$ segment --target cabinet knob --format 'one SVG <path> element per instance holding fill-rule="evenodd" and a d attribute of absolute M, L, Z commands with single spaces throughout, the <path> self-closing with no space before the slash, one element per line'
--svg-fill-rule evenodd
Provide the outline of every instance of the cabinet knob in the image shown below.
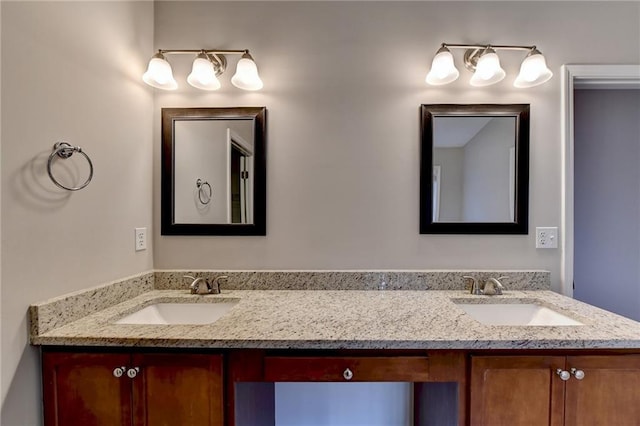
<path fill-rule="evenodd" d="M 351 380 L 353 377 L 353 372 L 348 368 L 344 370 L 343 375 L 344 379 L 347 380 Z"/>
<path fill-rule="evenodd" d="M 127 376 L 132 379 L 136 377 L 139 371 L 139 367 L 134 367 L 136 368 L 132 368 L 127 371 Z"/>
<path fill-rule="evenodd" d="M 585 374 L 583 370 L 580 370 L 575 368 L 571 368 L 570 373 L 578 380 L 582 380 L 585 376 Z"/>
<path fill-rule="evenodd" d="M 121 367 L 116 367 L 113 371 L 113 376 L 117 378 L 119 378 L 125 373 L 126 369 L 125 365 Z"/>
<path fill-rule="evenodd" d="M 561 380 L 566 381 L 570 379 L 571 375 L 568 371 L 560 369 L 558 369 L 557 368 L 556 373 L 560 378 Z"/>

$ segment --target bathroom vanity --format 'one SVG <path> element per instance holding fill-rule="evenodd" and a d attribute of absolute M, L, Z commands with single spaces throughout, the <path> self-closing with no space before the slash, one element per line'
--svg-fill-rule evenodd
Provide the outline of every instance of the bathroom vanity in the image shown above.
<path fill-rule="evenodd" d="M 199 296 L 185 290 L 151 290 L 70 321 L 52 317 L 60 300 L 32 306 L 32 343 L 42 347 L 44 404 L 46 425 L 84 424 L 133 425 L 185 424 L 261 426 L 275 424 L 275 399 L 278 383 L 307 382 L 399 382 L 412 384 L 414 425 L 581 425 L 598 424 L 637 425 L 640 411 L 640 324 L 550 291 L 508 290 L 501 296 L 474 296 L 463 290 L 399 291 L 325 290 L 223 290 L 221 295 Z M 185 324 L 180 317 L 161 324 L 158 319 L 129 319 L 142 310 L 161 303 L 203 305 L 225 303 L 232 305 L 213 324 Z M 488 305 L 491 311 L 509 309 L 509 325 L 491 324 L 505 315 L 475 317 L 469 305 Z M 518 318 L 523 306 L 549 309 L 560 317 Z M 559 325 L 563 318 L 574 321 L 571 325 Z"/>

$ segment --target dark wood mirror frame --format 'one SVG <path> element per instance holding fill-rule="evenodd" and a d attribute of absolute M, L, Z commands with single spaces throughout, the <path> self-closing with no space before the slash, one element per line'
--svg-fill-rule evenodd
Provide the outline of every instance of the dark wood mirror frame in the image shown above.
<path fill-rule="evenodd" d="M 529 116 L 530 106 L 526 104 L 422 104 L 421 109 L 421 143 L 420 166 L 420 234 L 528 234 L 529 168 Z M 516 118 L 515 163 L 515 175 L 514 222 L 434 222 L 432 201 L 433 193 L 432 183 L 433 171 L 433 119 L 437 116 L 494 116 L 499 117 L 510 116 Z"/>
<path fill-rule="evenodd" d="M 266 107 L 232 107 L 230 108 L 162 108 L 162 115 L 161 204 L 161 235 L 266 235 Z M 211 224 L 175 223 L 174 194 L 174 175 L 175 171 L 174 162 L 174 125 L 176 120 L 253 120 L 254 126 L 254 155 L 253 224 Z"/>

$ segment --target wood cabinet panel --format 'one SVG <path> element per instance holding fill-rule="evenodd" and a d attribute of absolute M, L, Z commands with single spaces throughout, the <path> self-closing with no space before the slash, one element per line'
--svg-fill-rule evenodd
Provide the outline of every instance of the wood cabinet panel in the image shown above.
<path fill-rule="evenodd" d="M 223 399 L 223 360 L 221 355 L 172 354 L 84 353 L 56 352 L 43 352 L 43 385 L 45 424 L 55 426 L 81 425 L 86 426 L 182 426 L 187 425 L 210 426 L 224 426 Z M 122 369 L 117 378 L 114 374 L 115 368 Z"/>
<path fill-rule="evenodd" d="M 81 425 L 86 426 L 127 426 L 131 424 L 131 381 L 127 376 L 116 378 L 112 372 L 116 368 L 128 365 L 130 356 L 118 354 L 66 353 L 44 353 L 43 358 L 43 387 L 45 424 L 55 426 Z"/>
<path fill-rule="evenodd" d="M 264 364 L 264 380 L 278 382 L 294 382 L 315 381 L 319 382 L 372 381 L 391 382 L 395 381 L 408 382 L 423 382 L 429 380 L 429 359 L 425 357 L 400 357 L 266 357 Z"/>
<path fill-rule="evenodd" d="M 640 355 L 617 355 L 615 356 L 580 356 L 567 358 L 567 369 L 575 368 L 584 372 L 584 377 L 581 381 L 572 377 L 566 384 L 566 426 L 636 426 L 640 425 Z"/>
<path fill-rule="evenodd" d="M 556 369 L 564 369 L 565 357 L 541 356 L 500 356 L 498 357 L 472 357 L 471 362 L 470 404 L 470 421 L 472 425 L 509 426 L 521 425 L 525 426 L 544 425 L 559 426 L 563 424 L 564 392 L 564 384 L 556 374 Z"/>
<path fill-rule="evenodd" d="M 223 426 L 222 356 L 211 355 L 155 354 L 133 355 L 133 366 L 138 367 L 139 373 L 133 383 L 134 426 L 179 426 L 184 425 Z"/>

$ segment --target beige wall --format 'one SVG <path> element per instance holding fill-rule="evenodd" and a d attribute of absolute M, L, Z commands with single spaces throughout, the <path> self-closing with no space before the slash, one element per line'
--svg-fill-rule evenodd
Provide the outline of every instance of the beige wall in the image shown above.
<path fill-rule="evenodd" d="M 41 424 L 39 352 L 27 344 L 27 308 L 30 303 L 152 269 L 152 251 L 134 252 L 134 227 L 152 227 L 152 91 L 139 82 L 153 48 L 153 2 L 2 2 L 2 177 L 2 426 L 28 426 Z M 73 193 L 57 189 L 46 175 L 46 160 L 57 140 L 66 140 L 85 149 L 94 162 L 95 174 L 92 182 L 86 189 Z"/>
<path fill-rule="evenodd" d="M 156 3 L 155 48 L 184 47 L 250 48 L 266 86 L 258 93 L 246 93 L 229 85 L 230 71 L 220 78 L 224 88 L 213 94 L 190 89 L 185 81 L 191 59 L 183 57 L 171 59 L 181 88 L 175 93 L 156 94 L 156 121 L 162 106 L 266 106 L 268 133 L 267 237 L 162 237 L 155 226 L 154 259 L 156 268 L 266 268 L 273 269 L 412 268 L 537 268 L 551 270 L 554 288 L 560 289 L 560 250 L 535 250 L 534 227 L 560 225 L 561 190 L 560 65 L 567 63 L 638 63 L 640 59 L 640 3 L 601 2 L 369 2 L 160 2 Z M 418 231 L 419 157 L 419 105 L 423 103 L 531 103 L 530 233 L 526 236 L 472 236 L 420 235 Z M 508 75 L 503 83 L 485 88 L 472 88 L 467 84 L 471 74 L 462 66 L 461 51 L 454 53 L 462 75 L 457 82 L 445 87 L 428 87 L 423 81 L 437 48 L 443 43 L 490 42 L 497 44 L 537 44 L 555 75 L 549 84 L 526 90 L 512 88 L 524 53 L 507 51 L 499 54 Z M 159 121 L 155 122 L 154 194 L 159 194 Z M 154 200 L 154 222 L 159 223 L 160 200 Z M 229 58 L 231 71 L 237 59 Z"/>

